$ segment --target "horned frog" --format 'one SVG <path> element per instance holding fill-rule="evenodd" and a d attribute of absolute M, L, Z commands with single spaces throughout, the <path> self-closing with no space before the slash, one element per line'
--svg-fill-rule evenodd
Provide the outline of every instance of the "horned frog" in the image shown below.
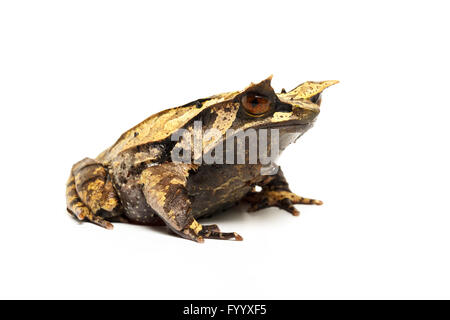
<path fill-rule="evenodd" d="M 165 225 L 176 234 L 184 238 L 200 242 L 206 239 L 228 239 L 243 240 L 236 232 L 221 232 L 216 225 L 201 225 L 197 219 L 231 207 L 242 200 L 250 203 L 249 212 L 275 206 L 298 216 L 295 204 L 310 204 L 321 205 L 322 201 L 301 197 L 292 193 L 281 169 L 273 170 L 274 174 L 263 173 L 265 166 L 260 160 L 253 164 L 248 161 L 252 143 L 244 143 L 245 163 L 207 163 L 199 161 L 199 153 L 192 149 L 182 148 L 192 144 L 194 139 L 173 139 L 174 134 L 182 129 L 186 132 L 192 132 L 195 125 L 200 123 L 202 130 L 213 129 L 220 134 L 203 142 L 200 156 L 213 150 L 219 155 L 219 143 L 235 141 L 234 136 L 224 135 L 231 130 L 242 132 L 249 129 L 277 129 L 280 152 L 296 140 L 311 127 L 320 110 L 322 91 L 339 81 L 306 82 L 287 92 L 274 93 L 270 77 L 260 83 L 252 84 L 243 90 L 215 95 L 157 113 L 124 133 L 114 144 L 95 159 L 86 158 L 75 164 L 72 168 L 66 191 L 68 212 L 78 220 L 91 222 L 108 229 L 114 228 L 111 222 L 124 222 L 147 225 Z M 174 151 L 174 150 L 191 150 L 188 155 L 189 161 L 173 161 Z M 268 142 L 267 150 L 273 146 Z"/>

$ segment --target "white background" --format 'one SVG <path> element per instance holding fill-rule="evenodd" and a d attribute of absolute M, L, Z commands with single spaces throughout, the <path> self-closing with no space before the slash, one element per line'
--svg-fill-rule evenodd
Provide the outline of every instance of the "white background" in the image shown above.
<path fill-rule="evenodd" d="M 444 1 L 228 1 L 220 3 L 215 1 L 88 1 L 1 1 L 0 8 L 1 211 L 0 230 L 0 298 L 276 298 L 298 299 L 333 298 L 450 298 L 449 133 L 449 8 Z M 114 142 L 123 132 L 155 112 L 216 93 L 244 88 L 252 81 L 261 80 L 274 73 L 273 86 L 278 91 L 284 87 L 289 90 L 304 81 L 336 79 L 342 82 L 324 92 L 322 111 L 315 127 L 284 153 L 280 162 L 293 190 L 303 196 L 320 198 L 325 204 L 321 207 L 300 206 L 300 218 L 274 208 L 248 215 L 243 207 L 212 218 L 206 222 L 218 223 L 224 231 L 237 231 L 245 237 L 243 242 L 208 240 L 202 245 L 169 235 L 164 229 L 120 224 L 111 232 L 90 224 L 78 224 L 65 213 L 65 183 L 73 163 L 87 156 L 92 158 Z"/>

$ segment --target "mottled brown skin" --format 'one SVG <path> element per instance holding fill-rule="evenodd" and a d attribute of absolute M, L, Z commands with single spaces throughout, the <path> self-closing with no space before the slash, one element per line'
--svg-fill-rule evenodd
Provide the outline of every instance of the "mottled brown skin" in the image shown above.
<path fill-rule="evenodd" d="M 113 228 L 112 222 L 125 222 L 148 225 L 165 225 L 179 236 L 200 242 L 205 238 L 243 240 L 236 232 L 224 233 L 215 225 L 201 225 L 196 219 L 232 207 L 242 200 L 250 203 L 249 212 L 275 206 L 298 216 L 295 204 L 323 204 L 318 200 L 300 197 L 291 192 L 281 169 L 274 175 L 261 175 L 262 163 L 248 164 L 248 144 L 246 148 L 246 164 L 207 164 L 198 160 L 200 156 L 194 152 L 189 156 L 193 163 L 172 162 L 171 150 L 184 146 L 182 141 L 172 141 L 170 136 L 179 129 L 193 130 L 194 121 L 202 121 L 203 130 L 214 128 L 223 133 L 221 138 L 213 139 L 202 146 L 204 154 L 226 139 L 225 133 L 227 129 L 237 130 L 271 128 L 278 128 L 280 133 L 280 152 L 310 128 L 319 112 L 321 92 L 338 81 L 306 82 L 288 92 L 274 93 L 269 78 L 257 84 L 252 84 L 243 91 L 230 92 L 195 101 L 180 107 L 166 110 L 152 116 L 123 134 L 115 144 L 93 159 L 86 158 L 73 166 L 67 185 L 67 210 L 80 221 L 88 221 L 109 229 Z M 255 186 L 259 186 L 263 189 L 257 193 Z"/>

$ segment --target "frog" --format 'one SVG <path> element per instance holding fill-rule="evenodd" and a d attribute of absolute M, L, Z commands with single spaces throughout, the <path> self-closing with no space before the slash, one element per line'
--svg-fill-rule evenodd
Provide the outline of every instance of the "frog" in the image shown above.
<path fill-rule="evenodd" d="M 259 143 L 247 141 L 240 150 L 244 152 L 243 161 L 207 162 L 201 158 L 208 153 L 220 156 L 224 149 L 218 147 L 225 142 L 233 141 L 229 144 L 234 148 L 237 134 L 251 130 L 276 130 L 278 157 L 287 146 L 295 142 L 312 127 L 320 111 L 323 90 L 339 82 L 335 80 L 319 81 L 306 81 L 288 92 L 284 89 L 276 93 L 271 84 L 272 76 L 260 82 L 252 83 L 242 90 L 232 91 L 214 95 L 156 113 L 122 134 L 114 144 L 94 158 L 86 158 L 73 165 L 66 186 L 66 203 L 69 214 L 78 221 L 87 221 L 107 229 L 113 229 L 113 223 L 118 222 L 150 226 L 167 226 L 168 230 L 181 237 L 201 243 L 206 239 L 243 240 L 242 236 L 236 232 L 224 232 L 215 224 L 200 224 L 200 219 L 231 208 L 242 203 L 247 203 L 249 213 L 271 207 L 277 207 L 288 212 L 297 217 L 299 212 L 295 205 L 322 205 L 322 201 L 300 196 L 292 192 L 281 168 L 273 161 L 250 161 L 252 146 Z M 186 133 L 193 133 L 195 125 L 203 131 L 214 128 L 214 135 L 200 142 L 200 148 L 193 146 L 195 138 L 188 139 Z M 275 150 L 273 139 L 261 149 Z M 182 162 L 173 155 L 183 154 Z"/>

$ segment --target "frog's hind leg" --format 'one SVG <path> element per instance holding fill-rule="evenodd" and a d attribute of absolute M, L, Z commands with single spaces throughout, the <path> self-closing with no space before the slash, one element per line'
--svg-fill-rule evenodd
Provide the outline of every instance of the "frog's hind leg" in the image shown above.
<path fill-rule="evenodd" d="M 93 223 L 103 227 L 107 229 L 113 229 L 113 225 L 104 219 L 98 216 L 94 215 L 90 209 L 82 202 L 76 190 L 75 183 L 75 179 L 73 175 L 68 179 L 66 196 L 67 202 L 67 211 L 77 219 L 81 221 L 87 220 Z"/>
<path fill-rule="evenodd" d="M 205 238 L 216 239 L 229 239 L 242 240 L 242 237 L 233 232 L 229 233 L 222 233 L 216 225 L 204 226 L 197 222 L 191 212 L 192 208 L 190 198 L 185 187 L 187 178 L 191 170 L 195 170 L 195 165 L 176 163 L 165 163 L 157 166 L 150 167 L 143 171 L 141 175 L 140 181 L 147 204 L 151 207 L 173 232 L 184 238 L 199 242 L 203 242 Z"/>
<path fill-rule="evenodd" d="M 66 194 L 68 211 L 80 221 L 86 220 L 108 229 L 112 229 L 113 225 L 105 219 L 112 219 L 121 215 L 119 201 L 106 171 L 105 168 L 94 160 L 86 158 L 73 166 L 67 185 Z"/>

